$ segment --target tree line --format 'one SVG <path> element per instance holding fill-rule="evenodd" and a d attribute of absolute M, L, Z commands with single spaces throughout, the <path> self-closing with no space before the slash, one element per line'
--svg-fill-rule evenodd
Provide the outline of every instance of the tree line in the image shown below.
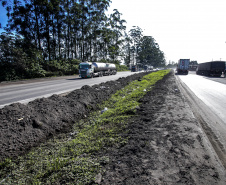
<path fill-rule="evenodd" d="M 14 0 L 12 1 L 0 0 L 2 5 L 7 11 L 8 23 L 4 29 L 0 36 L 0 81 L 58 75 L 74 74 L 78 73 L 78 64 L 83 61 L 102 62 L 109 62 L 117 64 L 118 68 L 123 67 L 118 64 L 123 63 L 128 67 L 132 64 L 144 65 L 161 66 L 165 64 L 164 54 L 160 49 L 154 38 L 150 36 L 143 36 L 142 29 L 138 27 L 133 27 L 128 33 L 126 30 L 126 21 L 120 18 L 122 14 L 116 9 L 109 15 L 105 14 L 110 5 L 111 0 Z"/>

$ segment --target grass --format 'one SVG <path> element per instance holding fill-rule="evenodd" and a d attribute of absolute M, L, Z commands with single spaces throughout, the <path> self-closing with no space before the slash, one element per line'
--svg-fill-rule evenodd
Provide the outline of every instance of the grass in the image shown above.
<path fill-rule="evenodd" d="M 73 129 L 70 134 L 63 134 L 51 139 L 46 143 L 33 149 L 26 155 L 15 160 L 7 159 L 0 164 L 0 184 L 86 184 L 95 183 L 95 178 L 98 173 L 102 173 L 104 169 L 103 166 L 109 162 L 109 160 L 107 156 L 98 157 L 100 152 L 112 146 L 119 147 L 127 143 L 128 138 L 121 138 L 120 133 L 124 132 L 129 118 L 135 115 L 137 108 L 139 104 L 138 100 L 144 96 L 153 87 L 155 83 L 163 78 L 170 70 L 164 70 L 162 71 L 154 72 L 147 75 L 142 78 L 141 81 L 134 81 L 122 89 L 116 92 L 110 99 L 99 106 L 100 110 L 107 108 L 107 111 L 103 112 L 99 111 L 93 112 L 88 118 L 75 123 Z"/>

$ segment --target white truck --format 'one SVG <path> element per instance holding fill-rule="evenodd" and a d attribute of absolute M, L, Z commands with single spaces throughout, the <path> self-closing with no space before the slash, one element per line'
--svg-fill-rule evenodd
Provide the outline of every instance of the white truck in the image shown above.
<path fill-rule="evenodd" d="M 176 70 L 177 75 L 178 74 L 186 74 L 187 76 L 189 69 L 189 67 L 190 59 L 179 59 Z"/>
<path fill-rule="evenodd" d="M 116 66 L 115 64 L 107 63 L 88 62 L 87 62 L 83 62 L 79 64 L 79 76 L 82 78 L 92 78 L 96 76 L 101 76 L 99 77 L 106 75 L 115 75 L 117 73 Z"/>

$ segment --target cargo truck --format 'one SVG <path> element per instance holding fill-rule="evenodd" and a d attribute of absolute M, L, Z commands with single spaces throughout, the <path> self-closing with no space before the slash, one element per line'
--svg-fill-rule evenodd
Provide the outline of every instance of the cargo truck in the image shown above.
<path fill-rule="evenodd" d="M 100 77 L 106 75 L 115 75 L 117 72 L 116 66 L 115 64 L 107 63 L 88 62 L 87 62 L 83 62 L 79 64 L 79 76 L 82 78 L 92 78 L 98 76 Z"/>
<path fill-rule="evenodd" d="M 138 70 L 138 66 L 134 65 L 132 66 L 131 67 L 131 72 L 137 72 Z"/>
<path fill-rule="evenodd" d="M 224 61 L 211 61 L 213 62 L 209 62 L 201 63 L 199 64 L 196 70 L 196 74 L 200 75 L 209 76 L 213 76 L 220 77 L 225 71 L 225 65 L 226 65 Z"/>
<path fill-rule="evenodd" d="M 190 59 L 180 59 L 178 62 L 176 70 L 177 75 L 178 74 L 186 74 L 187 76 L 189 69 L 189 67 Z"/>

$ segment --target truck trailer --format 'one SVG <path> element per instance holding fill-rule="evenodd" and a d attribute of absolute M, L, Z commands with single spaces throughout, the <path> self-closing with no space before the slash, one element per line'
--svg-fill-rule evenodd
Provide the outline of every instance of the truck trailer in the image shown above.
<path fill-rule="evenodd" d="M 83 62 L 79 64 L 79 76 L 82 78 L 92 78 L 98 76 L 114 75 L 117 73 L 116 65 L 115 64 L 107 63 L 87 62 Z"/>
<path fill-rule="evenodd" d="M 226 62 L 222 61 L 211 61 L 213 62 L 209 62 L 201 63 L 199 64 L 196 70 L 196 74 L 200 75 L 209 76 L 213 76 L 220 77 L 225 71 Z"/>
<path fill-rule="evenodd" d="M 177 74 L 186 74 L 187 76 L 189 69 L 189 67 L 190 59 L 179 59 L 176 70 L 177 72 Z"/>

